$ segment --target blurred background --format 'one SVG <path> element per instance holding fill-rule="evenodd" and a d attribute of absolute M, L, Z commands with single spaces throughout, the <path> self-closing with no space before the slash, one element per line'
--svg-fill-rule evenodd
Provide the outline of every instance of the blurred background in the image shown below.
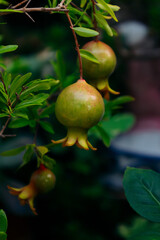
<path fill-rule="evenodd" d="M 109 22 L 119 33 L 118 37 L 110 38 L 102 31 L 100 38 L 114 49 L 117 57 L 117 64 L 115 72 L 110 76 L 110 85 L 122 95 L 130 95 L 134 97 L 135 101 L 124 106 L 119 112 L 124 113 L 130 113 L 134 115 L 136 120 L 134 126 L 127 133 L 119 135 L 112 141 L 110 148 L 105 147 L 101 141 L 94 140 L 98 148 L 97 152 L 81 150 L 75 147 L 64 149 L 57 145 L 52 153 L 57 163 L 54 171 L 58 180 L 55 189 L 46 195 L 38 196 L 35 203 L 39 216 L 33 216 L 28 206 L 22 207 L 14 196 L 9 195 L 6 185 L 19 187 L 27 185 L 31 174 L 36 168 L 36 159 L 24 167 L 18 170 L 23 154 L 12 157 L 0 157 L 0 207 L 6 211 L 9 220 L 8 235 L 8 240 L 39 240 L 43 239 L 96 240 L 117 240 L 126 239 L 122 225 L 129 224 L 138 216 L 130 207 L 125 198 L 122 185 L 123 173 L 127 166 L 153 169 L 160 172 L 160 86 L 160 0 L 138 0 L 130 1 L 124 0 L 118 1 L 114 0 L 110 4 L 117 4 L 122 8 L 116 15 L 120 23 Z M 32 72 L 35 79 L 44 78 L 49 75 L 56 78 L 54 68 L 50 61 L 56 61 L 57 51 L 61 51 L 64 62 L 61 66 L 66 75 L 70 77 L 70 83 L 78 78 L 78 71 L 76 63 L 76 54 L 73 38 L 64 14 L 57 14 L 33 13 L 34 23 L 25 15 L 17 14 L 5 16 L 1 21 L 8 24 L 0 24 L 2 44 L 19 44 L 18 50 L 12 54 L 5 55 L 4 59 L 9 71 L 15 74 L 23 74 L 27 72 Z M 33 134 L 28 132 L 28 127 L 18 130 L 16 139 L 0 139 L 0 152 L 18 147 L 25 144 L 33 142 Z M 40 130 L 38 136 L 38 144 L 48 144 L 51 138 L 58 138 L 58 131 L 63 136 L 65 131 L 52 114 L 51 121 L 55 130 L 55 137 Z M 37 3 L 33 0 L 29 6 L 45 5 L 43 0 Z M 79 38 L 81 48 L 90 39 Z"/>

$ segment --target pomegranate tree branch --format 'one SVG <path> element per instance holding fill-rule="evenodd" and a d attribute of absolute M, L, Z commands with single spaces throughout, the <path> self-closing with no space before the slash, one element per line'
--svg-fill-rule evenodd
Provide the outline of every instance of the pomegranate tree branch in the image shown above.
<path fill-rule="evenodd" d="M 37 12 L 44 12 L 48 13 L 57 12 L 70 12 L 68 11 L 70 10 L 59 7 L 51 8 L 40 7 L 30 8 L 22 7 L 24 8 L 13 9 L 13 10 L 12 12 L 10 8 L 10 12 L 6 12 L 5 10 L 6 10 L 5 8 L 3 13 L 3 9 L 0 9 L 1 11 L 0 10 L 0 15 L 6 15 L 16 13 L 22 13 Z"/>
<path fill-rule="evenodd" d="M 94 28 L 97 32 L 98 31 L 97 22 L 95 17 L 96 11 L 96 5 L 94 0 L 91 0 L 93 5 L 93 20 Z M 97 35 L 95 39 L 96 39 L 97 42 L 98 40 L 98 36 Z"/>
<path fill-rule="evenodd" d="M 7 136 L 2 134 L 4 133 L 4 132 L 11 118 L 11 117 L 10 115 L 2 128 L 2 130 L 0 132 L 0 137 L 4 138 L 5 137 Z M 8 135 L 11 136 L 13 135 Z"/>
<path fill-rule="evenodd" d="M 77 37 L 75 32 L 73 28 L 74 27 L 71 19 L 67 11 L 66 15 L 68 19 L 70 26 L 71 29 L 74 37 L 76 47 L 77 55 L 78 53 L 79 64 L 80 78 L 81 79 L 83 79 L 83 75 L 82 62 L 82 58 L 81 60 L 79 45 Z"/>

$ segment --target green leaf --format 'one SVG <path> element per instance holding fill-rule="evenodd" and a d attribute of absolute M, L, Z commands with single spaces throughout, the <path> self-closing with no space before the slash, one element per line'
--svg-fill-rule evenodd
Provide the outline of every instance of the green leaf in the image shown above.
<path fill-rule="evenodd" d="M 30 77 L 31 77 L 32 73 L 28 73 L 20 77 L 19 75 L 13 80 L 10 88 L 10 92 L 9 90 L 10 94 L 9 93 L 10 97 L 11 98 L 16 95 L 14 94 L 17 92 L 19 93 L 22 89 L 22 88 L 26 82 L 27 82 Z"/>
<path fill-rule="evenodd" d="M 118 231 L 120 235 L 124 238 L 128 240 L 140 240 L 144 239 L 147 240 L 159 240 L 160 232 L 160 224 L 158 223 L 154 223 L 150 222 L 145 219 L 139 217 L 139 218 L 134 219 L 134 220 L 131 226 L 124 225 L 120 225 L 118 228 Z"/>
<path fill-rule="evenodd" d="M 107 22 L 104 18 L 103 15 L 97 13 L 96 15 L 95 13 L 95 17 L 97 21 L 101 26 L 102 24 L 102 26 L 108 35 L 112 37 L 113 35 L 113 34 L 112 30 Z"/>
<path fill-rule="evenodd" d="M 18 45 L 9 45 L 5 46 L 0 46 L 0 54 L 14 51 L 18 48 Z M 0 11 L 1 13 L 1 9 Z"/>
<path fill-rule="evenodd" d="M 4 0 L 0 0 L 0 4 L 7 6 L 10 4 L 8 2 Z"/>
<path fill-rule="evenodd" d="M 114 11 L 119 11 L 120 9 L 120 7 L 116 5 L 108 4 L 109 7 Z"/>
<path fill-rule="evenodd" d="M 23 119 L 13 119 L 8 126 L 10 128 L 19 128 L 24 127 L 29 125 L 29 120 Z"/>
<path fill-rule="evenodd" d="M 6 232 L 7 230 L 8 224 L 7 217 L 4 211 L 2 210 L 0 210 L 0 232 Z"/>
<path fill-rule="evenodd" d="M 3 232 L 0 232 L 0 240 L 6 240 L 7 238 L 7 234 Z"/>
<path fill-rule="evenodd" d="M 117 97 L 117 98 L 111 101 L 111 105 L 114 106 L 120 105 L 126 103 L 131 102 L 135 100 L 133 97 L 129 96 L 120 96 L 122 97 Z"/>
<path fill-rule="evenodd" d="M 74 30 L 79 36 L 84 37 L 93 37 L 98 35 L 100 34 L 96 31 L 88 28 L 80 27 L 76 27 L 72 29 L 74 29 Z"/>
<path fill-rule="evenodd" d="M 0 113 L 0 118 L 7 117 L 9 115 L 6 113 Z"/>
<path fill-rule="evenodd" d="M 16 10 L 10 9 L 0 9 L 0 12 L 4 13 L 2 12 L 7 13 L 23 13 L 23 11 Z"/>
<path fill-rule="evenodd" d="M 160 174 L 152 170 L 141 169 L 131 168 L 127 168 L 124 175 L 123 184 L 126 197 L 128 201 L 131 206 L 137 213 L 151 221 L 156 222 L 160 222 L 160 190 L 159 192 L 160 186 Z"/>
<path fill-rule="evenodd" d="M 32 97 L 32 98 L 25 100 L 20 103 L 16 105 L 15 110 L 22 109 L 30 106 L 37 105 L 42 105 L 42 104 L 49 96 L 49 94 L 40 93 L 42 94 L 37 94 L 37 95 Z"/>
<path fill-rule="evenodd" d="M 44 122 L 41 121 L 39 122 L 42 128 L 48 132 L 52 134 L 54 134 L 54 131 L 52 125 L 48 122 L 46 122 L 42 121 Z"/>
<path fill-rule="evenodd" d="M 50 116 L 48 115 L 51 115 L 54 111 L 55 107 L 55 103 L 52 103 L 52 104 L 43 109 L 40 113 L 40 118 L 45 118 Z"/>
<path fill-rule="evenodd" d="M 23 158 L 23 162 L 20 167 L 22 167 L 28 163 L 29 162 L 30 162 L 34 153 L 34 145 L 29 144 L 29 145 L 26 146 L 26 150 L 24 155 Z"/>
<path fill-rule="evenodd" d="M 56 161 L 52 158 L 45 155 L 43 158 L 43 164 L 48 168 L 52 170 L 55 166 L 56 165 Z"/>
<path fill-rule="evenodd" d="M 6 156 L 6 157 L 18 155 L 20 153 L 25 150 L 26 146 L 23 146 L 21 147 L 7 151 L 0 153 L 0 156 Z"/>
<path fill-rule="evenodd" d="M 6 65 L 2 63 L 0 63 L 0 68 L 4 69 L 5 71 L 6 69 Z"/>
<path fill-rule="evenodd" d="M 101 127 L 97 125 L 98 126 L 95 126 L 99 133 L 100 133 L 103 143 L 108 147 L 110 146 L 111 140 L 110 136 L 108 135 L 107 131 L 106 131 Z"/>
<path fill-rule="evenodd" d="M 12 78 L 11 74 L 6 72 L 5 72 L 3 76 L 5 85 L 6 87 L 7 90 L 9 85 L 10 85 Z"/>
<path fill-rule="evenodd" d="M 86 50 L 82 49 L 80 49 L 80 53 L 81 57 L 93 62 L 99 64 L 100 63 L 96 57 L 90 52 Z"/>
<path fill-rule="evenodd" d="M 53 62 L 51 62 L 56 73 L 57 78 L 62 82 L 65 81 L 66 77 L 66 69 L 64 59 L 61 51 L 57 51 L 56 54 L 56 62 L 51 61 Z"/>
<path fill-rule="evenodd" d="M 17 111 L 17 113 L 15 110 L 14 114 L 11 115 L 14 117 L 19 117 L 29 120 L 29 119 L 28 115 L 24 112 Z"/>
<path fill-rule="evenodd" d="M 86 5 L 87 1 L 88 0 L 81 0 L 80 8 L 81 7 L 82 8 Z"/>
<path fill-rule="evenodd" d="M 116 5 L 114 5 L 108 4 L 109 7 L 114 11 L 119 11 L 120 9 L 120 7 Z M 105 11 L 106 11 L 106 9 L 102 4 L 98 3 L 97 6 L 101 9 Z"/>
<path fill-rule="evenodd" d="M 24 91 L 22 93 L 20 97 L 21 100 L 27 97 L 30 93 L 37 92 L 43 90 L 43 91 L 48 90 L 52 87 L 47 83 L 39 83 L 41 84 L 37 84 L 32 86 L 28 88 Z"/>
<path fill-rule="evenodd" d="M 118 114 L 107 120 L 105 120 L 105 119 L 99 123 L 99 126 L 103 128 L 109 135 L 112 138 L 122 133 L 127 131 L 134 125 L 135 121 L 135 119 L 134 115 L 130 114 Z"/>
<path fill-rule="evenodd" d="M 49 151 L 47 147 L 43 146 L 38 146 L 37 149 L 42 159 L 43 157 L 47 152 L 48 154 L 48 150 Z"/>
<path fill-rule="evenodd" d="M 67 0 L 65 5 L 69 5 L 72 1 L 73 0 Z"/>
<path fill-rule="evenodd" d="M 103 10 L 107 11 L 112 17 L 117 23 L 118 21 L 118 20 L 115 15 L 109 3 L 108 5 L 104 0 L 97 0 L 98 3 L 102 5 L 104 9 Z"/>

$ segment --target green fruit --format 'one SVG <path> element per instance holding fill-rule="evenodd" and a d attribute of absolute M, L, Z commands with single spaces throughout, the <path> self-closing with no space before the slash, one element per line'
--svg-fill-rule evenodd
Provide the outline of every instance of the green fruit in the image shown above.
<path fill-rule="evenodd" d="M 85 80 L 78 80 L 77 82 L 71 85 L 64 89 L 58 97 L 55 107 L 55 113 L 58 120 L 62 124 L 68 128 L 68 133 L 66 138 L 56 142 L 58 143 L 62 142 L 64 146 L 72 146 L 73 144 L 77 144 L 77 146 L 88 150 L 91 145 L 87 139 L 87 133 L 88 129 L 95 125 L 102 119 L 104 112 L 104 103 L 101 95 L 95 88 L 88 84 L 87 84 Z M 55 143 L 55 141 L 51 141 Z"/>
<path fill-rule="evenodd" d="M 34 172 L 31 177 L 30 183 L 33 184 L 37 192 L 41 193 L 45 193 L 48 192 L 54 188 L 55 184 L 56 178 L 52 171 L 46 168 L 40 168 Z"/>
<path fill-rule="evenodd" d="M 99 62 L 99 64 L 88 60 L 89 59 L 82 58 L 83 69 L 83 73 L 85 78 L 91 85 L 95 86 L 98 90 L 102 91 L 106 91 L 110 92 L 114 94 L 118 94 L 120 93 L 116 92 L 109 87 L 108 79 L 111 74 L 114 70 L 116 66 L 116 56 L 114 52 L 110 46 L 100 41 L 90 41 L 83 46 L 83 49 L 88 51 L 92 53 L 97 59 Z"/>

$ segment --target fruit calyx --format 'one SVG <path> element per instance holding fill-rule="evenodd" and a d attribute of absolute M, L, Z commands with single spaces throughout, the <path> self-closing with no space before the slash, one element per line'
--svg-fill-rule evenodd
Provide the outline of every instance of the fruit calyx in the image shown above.
<path fill-rule="evenodd" d="M 52 140 L 51 139 L 52 143 L 57 144 L 62 143 L 63 148 L 64 147 L 69 146 L 73 146 L 75 144 L 80 148 L 82 149 L 89 150 L 90 147 L 92 150 L 96 150 L 98 149 L 94 148 L 88 140 L 87 138 L 87 134 L 88 130 L 81 128 L 71 127 L 69 128 L 68 129 L 67 135 L 66 137 L 62 139 L 57 141 Z"/>

